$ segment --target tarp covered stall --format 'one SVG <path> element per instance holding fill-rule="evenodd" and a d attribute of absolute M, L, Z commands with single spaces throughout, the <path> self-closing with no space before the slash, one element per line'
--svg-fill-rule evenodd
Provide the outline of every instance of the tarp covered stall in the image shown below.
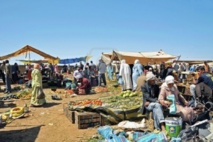
<path fill-rule="evenodd" d="M 26 53 L 33 52 L 43 57 L 47 60 L 48 60 L 48 62 L 56 64 L 58 63 L 59 59 L 58 57 L 54 57 L 39 50 L 31 46 L 27 45 L 17 51 L 13 52 L 13 53 L 3 56 L 0 57 L 0 60 L 4 60 L 14 57 L 21 55 Z"/>
<path fill-rule="evenodd" d="M 102 54 L 101 58 L 103 61 L 104 62 L 107 64 L 110 64 L 111 62 L 111 58 L 110 57 L 103 54 Z"/>
<path fill-rule="evenodd" d="M 157 63 L 161 63 L 163 61 L 165 62 L 171 59 L 175 59 L 176 57 L 177 56 L 173 56 L 162 51 L 156 52 L 125 52 L 117 51 L 113 51 L 111 59 L 113 60 L 117 60 L 117 59 L 121 61 L 123 59 L 127 60 L 126 61 L 126 63 L 130 64 L 134 64 L 134 62 L 137 58 L 139 60 L 141 64 L 153 63 L 155 62 Z"/>
<path fill-rule="evenodd" d="M 110 58 L 112 57 L 112 53 L 103 53 L 101 54 L 107 57 Z"/>

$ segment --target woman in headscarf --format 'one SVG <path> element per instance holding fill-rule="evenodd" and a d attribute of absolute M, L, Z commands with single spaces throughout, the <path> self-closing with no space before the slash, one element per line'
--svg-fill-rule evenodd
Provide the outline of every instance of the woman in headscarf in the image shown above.
<path fill-rule="evenodd" d="M 128 90 L 132 89 L 131 73 L 131 70 L 129 65 L 125 63 L 127 62 L 124 60 L 121 61 L 121 62 L 119 74 L 119 77 L 122 77 L 123 82 L 122 86 L 123 84 L 123 92 L 124 90 Z"/>
<path fill-rule="evenodd" d="M 136 59 L 134 63 L 134 65 L 132 69 L 132 73 L 133 71 L 132 75 L 133 87 L 133 91 L 136 89 L 137 85 L 137 78 L 141 75 L 143 74 L 143 67 L 140 63 L 138 59 Z"/>
<path fill-rule="evenodd" d="M 194 111 L 191 107 L 188 107 L 189 104 L 182 95 L 180 95 L 176 85 L 174 84 L 175 82 L 174 77 L 170 75 L 165 78 L 165 82 L 162 84 L 160 94 L 158 99 L 162 106 L 169 108 L 171 102 L 168 101 L 167 98 L 168 95 L 175 95 L 175 98 L 177 110 L 177 114 L 180 114 L 183 120 L 183 121 L 190 122 L 194 119 L 196 115 Z"/>
<path fill-rule="evenodd" d="M 40 70 L 39 71 L 40 67 L 39 64 L 35 64 L 34 67 L 34 71 L 33 69 L 31 76 L 32 74 L 32 91 L 31 102 L 31 106 L 41 106 L 45 104 L 46 102 L 45 97 L 40 99 L 38 99 L 39 91 L 41 88 L 42 90 L 42 76 Z"/>

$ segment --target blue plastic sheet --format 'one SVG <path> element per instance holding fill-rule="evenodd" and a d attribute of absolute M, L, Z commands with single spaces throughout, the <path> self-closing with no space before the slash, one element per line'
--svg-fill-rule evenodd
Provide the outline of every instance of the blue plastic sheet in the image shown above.
<path fill-rule="evenodd" d="M 86 57 L 79 57 L 81 58 L 76 58 L 64 59 L 60 59 L 59 64 L 70 64 L 79 62 L 83 61 L 86 62 Z"/>

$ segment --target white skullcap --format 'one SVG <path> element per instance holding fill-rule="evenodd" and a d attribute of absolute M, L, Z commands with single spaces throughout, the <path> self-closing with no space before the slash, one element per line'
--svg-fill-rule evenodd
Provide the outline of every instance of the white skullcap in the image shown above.
<path fill-rule="evenodd" d="M 174 83 L 174 77 L 170 75 L 166 77 L 165 80 L 166 84 L 170 84 Z"/>
<path fill-rule="evenodd" d="M 124 59 L 120 61 L 122 62 L 120 63 L 126 63 L 126 60 Z"/>
<path fill-rule="evenodd" d="M 156 77 L 152 72 L 148 72 L 146 75 L 146 81 L 152 80 L 156 79 Z"/>
<path fill-rule="evenodd" d="M 137 58 L 134 63 L 135 64 L 141 63 L 140 62 Z"/>

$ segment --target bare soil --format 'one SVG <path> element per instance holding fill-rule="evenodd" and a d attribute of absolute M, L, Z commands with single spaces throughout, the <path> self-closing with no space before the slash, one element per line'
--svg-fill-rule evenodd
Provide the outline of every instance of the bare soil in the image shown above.
<path fill-rule="evenodd" d="M 97 132 L 97 128 L 78 129 L 76 124 L 72 124 L 66 117 L 63 111 L 63 104 L 67 103 L 70 101 L 86 99 L 94 99 L 102 97 L 111 95 L 113 93 L 103 93 L 91 95 L 86 95 L 78 96 L 73 98 L 69 97 L 65 98 L 64 94 L 56 94 L 62 97 L 62 100 L 52 100 L 51 97 L 53 94 L 50 89 L 45 89 L 46 95 L 47 104 L 45 106 L 36 108 L 31 106 L 30 109 L 29 116 L 24 118 L 14 120 L 14 121 L 7 125 L 0 128 L 0 141 L 3 142 L 60 142 L 82 142 L 86 141 Z M 11 103 L 4 103 L 7 104 L 4 108 L 0 108 L 0 113 L 10 109 L 16 106 L 24 106 L 24 104 L 30 105 L 30 100 L 24 100 L 18 99 Z M 0 93 L 0 97 L 6 94 Z M 63 92 L 64 92 L 64 89 L 59 89 Z"/>

